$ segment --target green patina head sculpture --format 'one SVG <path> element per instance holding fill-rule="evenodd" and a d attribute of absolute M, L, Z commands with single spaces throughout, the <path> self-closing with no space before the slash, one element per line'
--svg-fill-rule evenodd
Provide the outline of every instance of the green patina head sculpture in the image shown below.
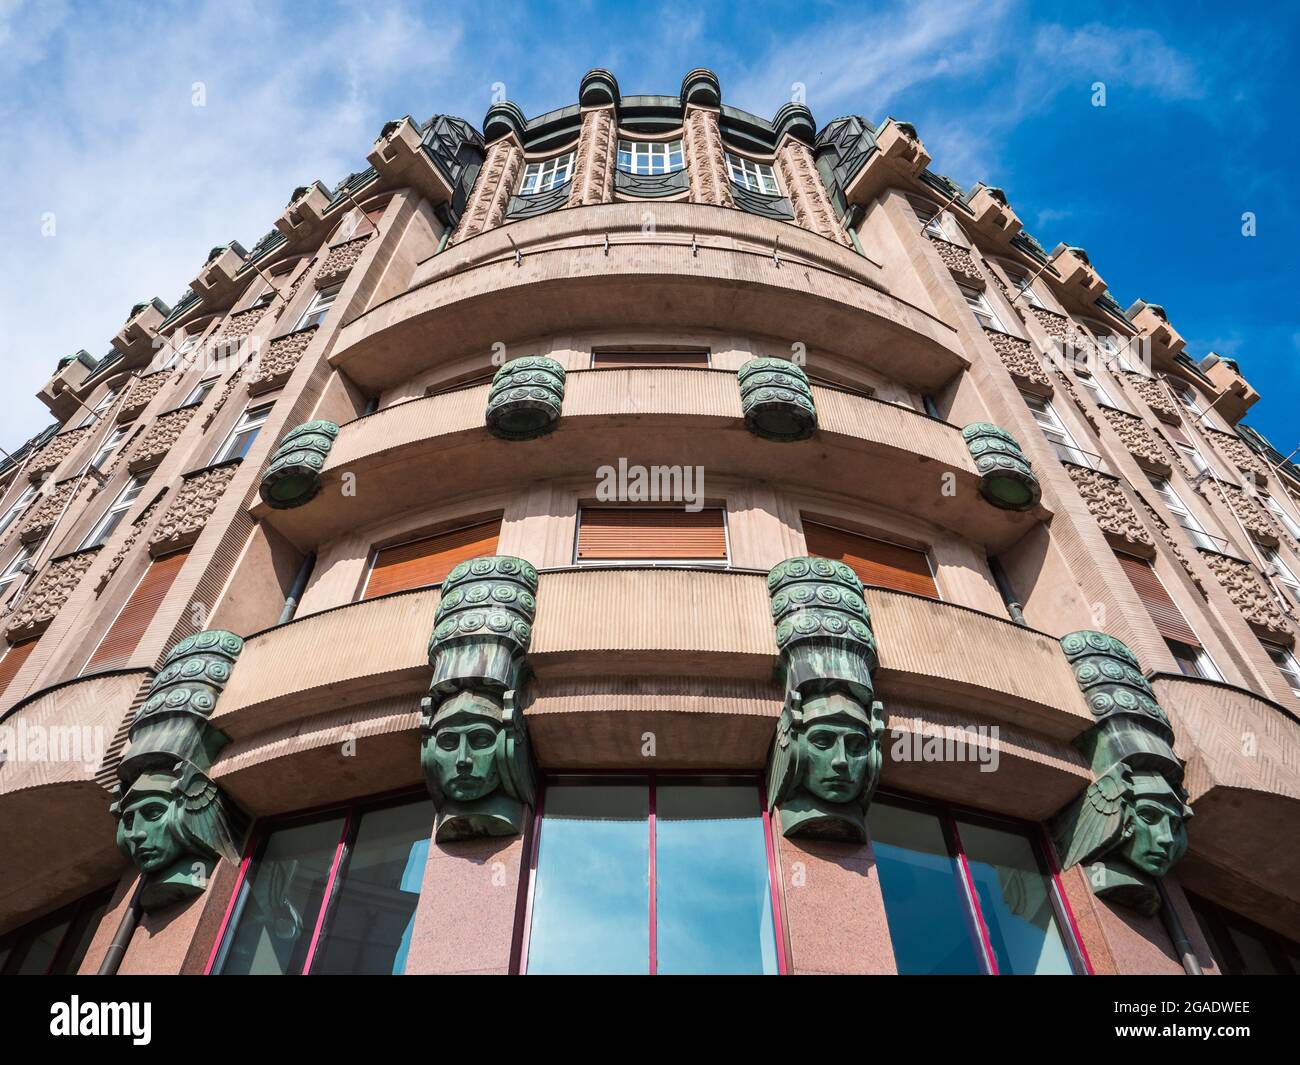
<path fill-rule="evenodd" d="M 185 763 L 178 763 L 171 771 L 141 773 L 110 810 L 117 821 L 117 846 L 146 877 L 140 896 L 140 904 L 147 912 L 202 894 L 217 859 L 239 860 L 239 843 L 247 824 L 242 814 L 226 800 L 222 792 L 204 773 Z"/>
<path fill-rule="evenodd" d="M 523 829 L 524 806 L 532 806 L 534 773 L 523 713 L 515 707 L 513 691 L 498 695 L 463 690 L 436 704 L 433 696 L 423 701 L 421 762 L 436 811 L 435 840 L 443 842 L 482 836 L 516 835 Z"/>
<path fill-rule="evenodd" d="M 778 809 L 783 834 L 866 842 L 866 809 L 878 782 L 883 757 L 880 742 L 885 716 L 882 704 L 874 699 L 872 674 L 878 659 L 861 581 L 845 563 L 818 557 L 798 557 L 785 560 L 769 571 L 768 584 L 787 697 L 778 725 L 769 766 L 769 805 Z"/>

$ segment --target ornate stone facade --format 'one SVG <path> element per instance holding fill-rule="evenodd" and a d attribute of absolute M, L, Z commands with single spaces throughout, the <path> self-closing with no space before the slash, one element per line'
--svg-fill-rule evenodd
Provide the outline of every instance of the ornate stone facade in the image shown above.
<path fill-rule="evenodd" d="M 119 409 L 119 421 L 125 421 L 139 416 L 153 399 L 172 378 L 172 370 L 166 369 L 143 376 L 133 382 Z"/>
<path fill-rule="evenodd" d="M 49 440 L 32 459 L 26 468 L 26 473 L 32 481 L 39 481 L 44 474 L 53 472 L 88 436 L 94 430 L 96 423 L 87 426 L 58 434 Z"/>
<path fill-rule="evenodd" d="M 1245 618 L 1256 630 L 1274 638 L 1283 637 L 1288 643 L 1294 639 L 1294 629 L 1263 580 L 1248 562 L 1203 549 L 1199 553 Z"/>
<path fill-rule="evenodd" d="M 248 392 L 255 394 L 279 387 L 286 381 L 296 367 L 302 355 L 316 334 L 318 328 L 314 326 L 307 329 L 299 330 L 277 338 L 271 342 L 257 360 L 253 372 L 248 381 Z"/>
<path fill-rule="evenodd" d="M 1267 469 L 1259 457 L 1237 436 L 1207 427 L 1206 431 L 1212 441 L 1230 460 L 1237 469 L 1249 475 L 1258 483 L 1262 484 L 1267 482 Z"/>
<path fill-rule="evenodd" d="M 690 201 L 728 207 L 735 207 L 731 191 L 723 144 L 718 125 L 717 113 L 706 108 L 687 106 L 683 132 L 683 152 L 691 177 Z"/>
<path fill-rule="evenodd" d="M 1286 535 L 1267 508 L 1261 503 L 1255 495 L 1232 483 L 1220 480 L 1218 484 L 1224 491 L 1231 507 L 1241 522 L 1251 534 L 1267 544 L 1272 545 L 1285 541 L 1294 544 L 1290 537 Z"/>
<path fill-rule="evenodd" d="M 808 147 L 794 137 L 785 137 L 775 157 L 776 167 L 793 209 L 796 224 L 845 246 L 850 246 L 850 241 L 842 226 L 837 223 L 825 186 L 817 173 Z"/>
<path fill-rule="evenodd" d="M 489 146 L 483 166 L 452 242 L 459 243 L 501 224 L 504 219 L 510 197 L 518 183 L 524 163 L 523 151 L 518 142 L 511 135 L 499 139 Z"/>
<path fill-rule="evenodd" d="M 1028 341 L 999 331 L 985 328 L 985 334 L 1009 372 L 1020 383 L 1029 383 L 1049 390 L 1053 387 L 1038 355 Z"/>
<path fill-rule="evenodd" d="M 21 605 L 8 622 L 5 632 L 6 638 L 11 642 L 39 635 L 51 623 L 97 557 L 101 548 L 93 548 L 51 561 L 26 595 Z"/>
<path fill-rule="evenodd" d="M 317 287 L 335 283 L 345 277 L 357 263 L 371 237 L 370 233 L 331 247 L 314 280 Z"/>
<path fill-rule="evenodd" d="M 175 445 L 198 409 L 197 404 L 173 410 L 160 415 L 152 424 L 131 457 L 130 465 L 133 470 L 143 469 L 157 464 Z"/>
<path fill-rule="evenodd" d="M 186 477 L 149 540 L 150 547 L 156 555 L 172 549 L 178 550 L 193 543 L 206 524 L 238 469 L 238 462 L 232 462 L 200 470 Z"/>
<path fill-rule="evenodd" d="M 26 543 L 40 538 L 47 534 L 57 520 L 72 497 L 73 490 L 77 483 L 76 479 L 69 479 L 55 486 L 43 499 L 32 505 L 20 529 L 20 537 Z"/>
<path fill-rule="evenodd" d="M 242 339 L 252 332 L 266 312 L 266 307 L 253 307 L 242 311 L 229 315 L 223 324 L 218 334 L 214 337 L 214 341 L 229 341 Z"/>
<path fill-rule="evenodd" d="M 1102 405 L 1100 409 L 1107 421 L 1120 438 L 1125 450 L 1145 464 L 1167 474 L 1175 467 L 1175 459 L 1172 451 L 1141 418 L 1109 406 Z"/>
<path fill-rule="evenodd" d="M 617 135 L 615 112 L 612 108 L 604 107 L 588 111 L 583 115 L 582 128 L 575 156 L 575 177 L 568 201 L 568 207 L 612 202 L 613 198 Z"/>
<path fill-rule="evenodd" d="M 209 410 L 204 419 L 203 424 L 204 429 L 210 426 L 227 402 L 241 381 L 249 363 L 245 362 L 227 380 L 218 398 Z"/>
<path fill-rule="evenodd" d="M 131 525 L 130 532 L 117 551 L 98 581 L 96 588 L 97 594 L 103 591 L 143 533 L 152 517 L 159 509 L 163 496 L 159 495 Z"/>
<path fill-rule="evenodd" d="M 1043 308 L 1029 304 L 1029 309 L 1039 324 L 1050 337 L 1063 343 L 1067 341 L 1070 332 L 1069 327 L 1069 320 L 1064 316 Z"/>
<path fill-rule="evenodd" d="M 1170 398 L 1166 390 L 1154 379 L 1141 374 L 1124 371 L 1122 379 L 1147 405 L 1161 420 L 1175 424 L 1181 423 L 1181 416 L 1178 405 Z"/>
<path fill-rule="evenodd" d="M 1094 518 L 1105 533 L 1121 546 L 1144 548 L 1143 554 L 1149 554 L 1154 545 L 1152 537 L 1129 502 L 1118 479 L 1089 468 L 1068 463 L 1063 465 L 1075 484 Z"/>
<path fill-rule="evenodd" d="M 1172 553 L 1182 566 L 1198 589 L 1204 594 L 1205 590 L 1201 579 L 1192 567 L 1188 557 L 1171 533 L 1168 525 L 1158 513 L 1139 495 L 1138 497 L 1145 511 Z"/>
<path fill-rule="evenodd" d="M 937 251 L 944 264 L 958 279 L 974 283 L 978 285 L 984 283 L 984 274 L 977 265 L 970 251 L 962 246 L 930 235 L 930 241 Z"/>

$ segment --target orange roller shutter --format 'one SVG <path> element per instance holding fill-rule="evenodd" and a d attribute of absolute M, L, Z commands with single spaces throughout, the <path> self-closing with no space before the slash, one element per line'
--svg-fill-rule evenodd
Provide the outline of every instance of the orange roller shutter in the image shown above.
<path fill-rule="evenodd" d="M 146 571 L 117 618 L 103 638 L 82 673 L 119 668 L 127 664 L 184 564 L 189 552 L 184 550 L 154 560 Z"/>
<path fill-rule="evenodd" d="M 2 696 L 39 641 L 38 637 L 10 645 L 0 658 L 0 696 Z"/>
<path fill-rule="evenodd" d="M 490 521 L 378 550 L 362 598 L 368 599 L 399 591 L 440 583 L 454 567 L 462 561 L 496 553 L 500 529 L 500 518 Z"/>
<path fill-rule="evenodd" d="M 1194 632 L 1160 581 L 1149 561 L 1116 552 L 1115 556 L 1126 573 L 1159 631 L 1164 638 L 1197 647 L 1201 646 Z"/>
<path fill-rule="evenodd" d="M 721 508 L 707 508 L 694 512 L 671 508 L 628 508 L 583 508 L 581 512 L 578 549 L 578 560 L 696 559 L 701 560 L 725 560 L 727 556 L 724 516 Z"/>
<path fill-rule="evenodd" d="M 866 585 L 879 586 L 938 599 L 938 591 L 925 553 L 805 520 L 803 524 L 808 554 L 845 562 Z"/>
<path fill-rule="evenodd" d="M 681 368 L 702 367 L 707 368 L 709 364 L 709 356 L 707 352 L 673 351 L 610 351 L 604 352 L 598 351 L 593 353 L 593 368 L 627 368 L 670 367 Z"/>

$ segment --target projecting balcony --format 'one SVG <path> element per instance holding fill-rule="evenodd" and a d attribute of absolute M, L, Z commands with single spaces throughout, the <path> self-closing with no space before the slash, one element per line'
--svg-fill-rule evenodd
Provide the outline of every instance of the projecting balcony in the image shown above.
<path fill-rule="evenodd" d="M 228 245 L 214 248 L 204 266 L 191 283 L 190 289 L 201 298 L 208 309 L 222 309 L 232 304 L 248 280 L 237 276 L 247 257 L 245 250 L 236 241 Z"/>
<path fill-rule="evenodd" d="M 1173 722 L 1183 753 L 1189 754 L 1185 781 L 1196 816 L 1189 826 L 1190 855 L 1201 857 L 1219 868 L 1249 880 L 1273 894 L 1289 900 L 1293 913 L 1300 904 L 1300 853 L 1282 843 L 1281 831 L 1300 817 L 1300 720 L 1286 709 L 1247 690 L 1220 683 L 1161 673 L 1152 679 L 1155 694 Z"/>
<path fill-rule="evenodd" d="M 625 768 L 643 765 L 644 733 L 657 736 L 657 761 L 663 766 L 761 769 L 767 755 L 783 695 L 774 673 L 777 651 L 764 572 L 683 567 L 609 566 L 544 571 L 540 576 L 537 612 L 528 660 L 534 674 L 525 706 L 535 753 L 544 768 Z M 336 607 L 250 637 L 212 720 L 233 742 L 221 755 L 213 773 L 251 813 L 309 805 L 317 787 L 344 787 L 362 794 L 418 780 L 418 700 L 428 684 L 427 644 L 441 592 L 434 586 Z M 1093 722 L 1056 639 L 981 612 L 905 593 L 869 588 L 866 594 L 881 655 L 877 693 L 906 731 L 929 721 L 982 720 L 1003 725 L 1002 751 L 1025 766 L 1025 774 L 948 774 L 983 788 L 982 804 L 1049 814 L 1087 784 L 1086 772 L 1067 744 Z M 948 772 L 950 765 L 886 766 L 886 778 L 913 779 L 916 772 Z M 356 756 L 339 755 L 349 735 L 357 742 Z M 1023 788 L 1033 780 L 1029 794 L 999 794 L 998 787 Z M 674 727 L 688 715 L 691 728 Z"/>
<path fill-rule="evenodd" d="M 968 365 L 953 327 L 890 293 L 883 268 L 835 242 L 783 223 L 732 210 L 682 202 L 614 203 L 552 212 L 492 229 L 429 258 L 418 267 L 409 290 L 373 308 L 345 326 L 329 361 L 370 394 L 380 393 L 438 365 L 449 364 L 502 343 L 511 348 L 550 334 L 592 329 L 716 330 L 806 344 L 808 350 L 835 353 L 919 392 L 935 389 Z M 653 226 L 646 227 L 645 211 L 653 211 Z"/>
<path fill-rule="evenodd" d="M 126 670 L 88 676 L 32 694 L 0 717 L 0 733 L 6 753 L 0 773 L 0 932 L 112 882 L 127 863 L 115 846 L 115 823 L 109 812 L 111 779 L 97 775 L 105 754 L 148 671 Z"/>
<path fill-rule="evenodd" d="M 553 433 L 530 441 L 503 441 L 489 434 L 484 422 L 490 386 L 485 384 L 398 404 L 343 426 L 320 473 L 321 491 L 305 506 L 276 512 L 260 502 L 253 512 L 303 548 L 319 545 L 356 526 L 361 508 L 368 523 L 445 498 L 451 484 L 480 491 L 523 487 L 533 481 L 569 477 L 590 477 L 594 492 L 597 468 L 622 456 L 645 465 L 705 466 L 707 476 L 745 477 L 854 497 L 926 519 L 998 550 L 1015 541 L 1047 514 L 1040 506 L 1022 514 L 996 509 L 979 496 L 977 471 L 959 429 L 908 408 L 830 387 L 812 386 L 820 426 L 811 440 L 780 444 L 755 438 L 745 427 L 736 372 L 730 370 L 641 368 L 571 371 L 567 376 L 562 414 Z M 356 495 L 341 491 L 345 475 L 355 475 Z"/>

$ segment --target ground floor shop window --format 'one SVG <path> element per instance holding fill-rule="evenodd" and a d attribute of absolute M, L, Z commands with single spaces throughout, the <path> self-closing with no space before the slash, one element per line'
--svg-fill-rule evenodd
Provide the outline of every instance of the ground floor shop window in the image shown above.
<path fill-rule="evenodd" d="M 775 901 L 772 840 L 760 788 L 753 778 L 649 776 L 557 777 L 547 782 L 540 804 L 534 847 L 522 969 L 528 973 L 775 974 L 782 969 Z"/>
<path fill-rule="evenodd" d="M 900 798 L 876 796 L 869 811 L 869 828 L 898 971 L 903 974 L 1065 974 L 1087 971 L 1061 891 L 1042 846 L 1038 827 L 1003 821 Z"/>
<path fill-rule="evenodd" d="M 433 804 L 424 793 L 369 803 L 361 803 L 258 825 L 238 879 L 209 971 L 226 974 L 402 974 L 406 963 L 434 820 Z"/>

